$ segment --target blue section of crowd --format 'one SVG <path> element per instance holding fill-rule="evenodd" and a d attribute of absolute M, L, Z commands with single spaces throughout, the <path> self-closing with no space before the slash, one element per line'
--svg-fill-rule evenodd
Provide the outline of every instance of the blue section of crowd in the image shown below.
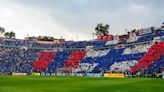
<path fill-rule="evenodd" d="M 69 51 L 58 51 L 55 55 L 55 56 L 52 62 L 49 64 L 48 69 L 49 72 L 54 72 L 57 70 L 55 69 L 62 68 L 63 68 L 66 62 L 66 61 L 71 54 L 71 52 Z"/>
<path fill-rule="evenodd" d="M 39 52 L 38 50 L 29 50 L 27 51 L 19 49 L 15 49 L 11 48 L 13 49 L 4 49 L 2 50 L 1 48 L 0 59 L 0 72 L 5 73 L 17 72 L 17 73 L 21 72 L 22 73 L 28 73 L 32 72 L 32 65 L 34 61 L 35 60 L 37 59 Z"/>

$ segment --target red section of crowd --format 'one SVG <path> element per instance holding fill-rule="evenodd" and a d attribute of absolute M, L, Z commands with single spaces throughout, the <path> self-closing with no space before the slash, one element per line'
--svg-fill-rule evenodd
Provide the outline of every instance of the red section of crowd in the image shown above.
<path fill-rule="evenodd" d="M 45 70 L 46 70 L 46 69 L 53 59 L 55 55 L 55 52 L 47 52 L 43 51 L 39 53 L 41 54 L 40 55 L 38 60 L 34 62 L 33 67 L 35 69 L 40 71 Z"/>
<path fill-rule="evenodd" d="M 145 57 L 142 57 L 136 65 L 132 68 L 132 72 L 134 73 L 138 71 L 142 72 L 143 70 L 148 68 L 152 63 L 153 65 L 153 61 L 154 62 L 159 59 L 160 59 L 160 58 L 164 53 L 164 42 L 159 42 L 161 43 L 155 43 L 144 56 Z"/>
<path fill-rule="evenodd" d="M 69 70 L 67 71 L 77 68 L 81 60 L 85 57 L 86 53 L 86 51 L 73 51 L 71 55 L 66 62 L 65 67 L 64 65 L 64 70 Z"/>

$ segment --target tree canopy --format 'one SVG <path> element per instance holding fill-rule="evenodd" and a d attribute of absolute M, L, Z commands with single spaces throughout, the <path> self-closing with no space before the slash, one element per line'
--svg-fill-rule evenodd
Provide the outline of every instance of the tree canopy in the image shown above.
<path fill-rule="evenodd" d="M 6 32 L 5 28 L 1 27 L 0 28 L 0 37 L 4 37 L 8 39 L 15 39 L 16 37 L 16 33 L 12 31 L 8 32 Z"/>
<path fill-rule="evenodd" d="M 110 26 L 108 24 L 104 25 L 101 23 L 99 25 L 98 23 L 95 29 L 96 33 L 96 35 L 107 35 L 109 32 L 109 28 Z"/>

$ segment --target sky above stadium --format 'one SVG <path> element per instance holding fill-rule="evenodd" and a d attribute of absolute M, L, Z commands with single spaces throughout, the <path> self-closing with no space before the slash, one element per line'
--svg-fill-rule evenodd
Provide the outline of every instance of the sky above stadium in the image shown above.
<path fill-rule="evenodd" d="M 135 28 L 138 29 L 153 26 L 160 26 L 164 20 L 164 5 L 163 7 L 164 0 L 0 0 L 0 26 L 5 27 L 7 31 L 12 31 L 16 32 L 17 38 L 23 38 L 27 36 L 27 35 L 32 36 L 44 35 L 53 36 L 56 38 L 60 38 L 62 36 L 68 40 L 88 40 L 92 39 L 92 34 L 94 31 L 95 26 L 99 23 L 110 24 L 110 33 L 115 35 L 118 34 L 124 34 L 126 29 L 130 30 Z"/>

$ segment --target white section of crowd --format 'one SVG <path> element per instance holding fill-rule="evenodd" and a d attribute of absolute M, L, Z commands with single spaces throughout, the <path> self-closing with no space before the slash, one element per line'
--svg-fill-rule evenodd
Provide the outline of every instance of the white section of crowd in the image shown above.
<path fill-rule="evenodd" d="M 133 60 L 131 61 L 126 61 L 120 62 L 116 62 L 110 67 L 110 71 L 119 72 L 123 72 L 128 71 L 139 61 Z"/>
<path fill-rule="evenodd" d="M 88 72 L 92 72 L 94 69 L 98 64 L 99 63 L 88 64 L 90 63 L 80 63 L 78 67 L 77 69 L 76 67 L 76 72 L 82 72 L 83 71 Z"/>
<path fill-rule="evenodd" d="M 134 47 L 129 47 L 124 50 L 123 54 L 135 54 L 145 52 L 147 52 L 152 45 L 153 44 L 144 44 L 142 45 L 137 45 Z"/>
<path fill-rule="evenodd" d="M 92 50 L 94 51 L 90 50 L 92 51 L 87 51 L 87 53 L 85 57 L 93 57 L 91 58 L 104 56 L 111 50 L 109 49 L 107 50 Z"/>

